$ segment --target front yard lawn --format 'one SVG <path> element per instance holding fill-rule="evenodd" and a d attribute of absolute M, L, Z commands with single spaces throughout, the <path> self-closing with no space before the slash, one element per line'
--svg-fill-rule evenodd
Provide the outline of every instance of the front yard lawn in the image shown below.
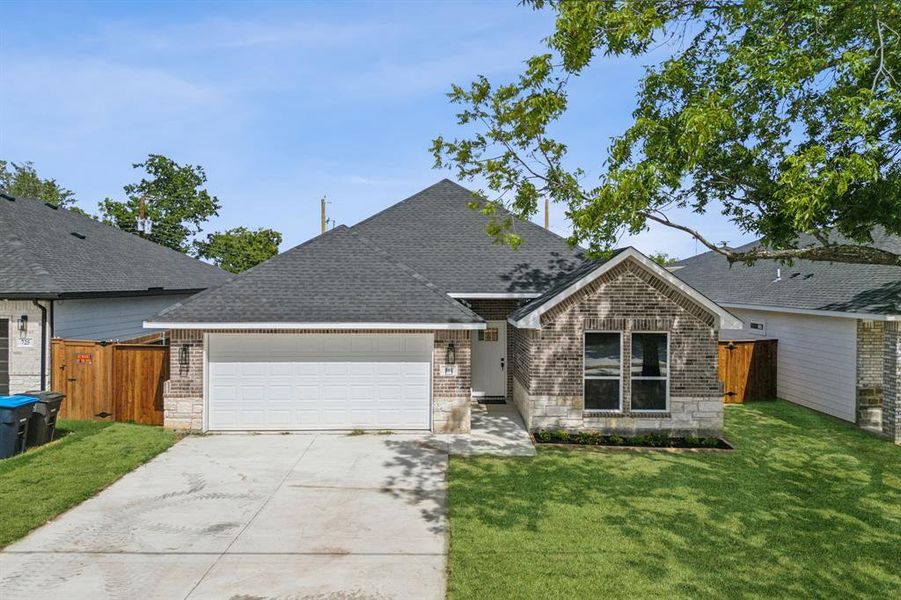
<path fill-rule="evenodd" d="M 707 454 L 540 448 L 537 458 L 451 458 L 449 474 L 450 543 L 449 592 L 451 599 L 478 598 L 814 597 L 901 598 L 901 447 L 797 406 L 779 401 L 727 406 L 725 436 L 737 447 L 733 452 Z"/>
<path fill-rule="evenodd" d="M 60 438 L 45 446 L 31 449 L 24 454 L 0 461 L 0 505 L 3 517 L 0 521 L 0 547 L 9 544 L 53 517 L 92 496 L 125 474 L 171 446 L 176 440 L 176 434 L 161 428 L 129 424 L 86 421 L 59 421 L 57 434 Z"/>

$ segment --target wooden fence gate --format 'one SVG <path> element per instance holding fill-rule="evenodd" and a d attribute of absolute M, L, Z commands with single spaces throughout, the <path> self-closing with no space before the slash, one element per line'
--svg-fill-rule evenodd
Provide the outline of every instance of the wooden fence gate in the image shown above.
<path fill-rule="evenodd" d="M 51 343 L 51 388 L 67 395 L 60 410 L 60 418 L 129 421 L 142 424 L 163 425 L 163 384 L 169 377 L 169 347 L 162 345 L 117 343 L 55 339 Z"/>
<path fill-rule="evenodd" d="M 776 398 L 777 340 L 772 339 L 750 340 L 720 341 L 718 349 L 718 375 L 724 386 L 723 402 L 728 403 L 740 403 L 756 400 Z"/>

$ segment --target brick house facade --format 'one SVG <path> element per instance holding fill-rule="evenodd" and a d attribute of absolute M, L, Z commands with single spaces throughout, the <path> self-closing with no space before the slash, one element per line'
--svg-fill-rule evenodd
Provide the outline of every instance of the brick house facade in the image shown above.
<path fill-rule="evenodd" d="M 714 316 L 641 266 L 627 261 L 610 270 L 576 295 L 572 296 L 541 317 L 541 330 L 513 329 L 514 402 L 530 429 L 554 427 L 595 430 L 627 434 L 649 431 L 718 435 L 724 426 L 720 384 L 717 378 L 717 328 Z M 631 332 L 664 332 L 668 334 L 670 353 L 669 397 L 668 410 L 659 412 L 635 412 L 631 406 L 631 381 L 627 372 L 629 360 L 622 360 L 622 406 L 620 411 L 587 411 L 583 405 L 584 367 L 583 340 L 585 331 L 622 332 L 622 357 L 631 357 Z"/>
<path fill-rule="evenodd" d="M 718 314 L 699 304 L 696 297 L 664 280 L 665 272 L 630 258 L 604 270 L 602 275 L 543 314 L 538 328 L 516 327 L 515 313 L 530 306 L 525 299 L 469 299 L 460 301 L 485 321 L 507 321 L 506 369 L 507 399 L 518 408 L 528 429 L 558 427 L 630 434 L 649 431 L 719 435 L 723 426 L 723 408 L 717 370 Z M 170 374 L 164 393 L 165 425 L 188 430 L 204 430 L 204 333 L 230 333 L 291 335 L 318 334 L 432 334 L 430 399 L 432 432 L 469 432 L 472 389 L 472 344 L 477 331 L 451 328 L 431 330 L 311 329 L 238 329 L 174 330 L 171 337 Z M 587 331 L 621 332 L 622 406 L 616 411 L 585 410 L 584 401 L 584 336 Z M 667 400 L 665 410 L 639 412 L 633 408 L 630 374 L 631 333 L 667 333 Z M 450 343 L 455 347 L 455 369 L 445 375 Z"/>

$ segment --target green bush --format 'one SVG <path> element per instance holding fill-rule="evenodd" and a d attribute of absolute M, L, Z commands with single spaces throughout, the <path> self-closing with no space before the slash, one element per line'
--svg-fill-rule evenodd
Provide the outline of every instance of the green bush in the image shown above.
<path fill-rule="evenodd" d="M 570 437 L 568 432 L 561 428 L 554 431 L 553 437 L 556 441 L 565 443 L 570 441 Z"/>
<path fill-rule="evenodd" d="M 611 445 L 620 446 L 624 444 L 626 440 L 622 437 L 618 435 L 612 435 L 607 438 L 607 442 Z"/>
<path fill-rule="evenodd" d="M 551 441 L 553 436 L 550 431 L 546 430 L 538 430 L 535 435 L 537 439 L 541 442 L 545 442 L 546 443 Z"/>

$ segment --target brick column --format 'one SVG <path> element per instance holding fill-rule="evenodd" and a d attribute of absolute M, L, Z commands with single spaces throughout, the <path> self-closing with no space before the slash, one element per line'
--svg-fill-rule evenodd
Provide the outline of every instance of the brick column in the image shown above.
<path fill-rule="evenodd" d="M 884 351 L 883 396 L 882 430 L 894 443 L 901 444 L 901 322 L 887 322 L 885 326 Z"/>
<path fill-rule="evenodd" d="M 170 428 L 197 431 L 201 431 L 203 427 L 203 332 L 193 330 L 172 330 L 171 335 L 170 358 L 170 379 L 164 385 L 164 426 Z"/>

